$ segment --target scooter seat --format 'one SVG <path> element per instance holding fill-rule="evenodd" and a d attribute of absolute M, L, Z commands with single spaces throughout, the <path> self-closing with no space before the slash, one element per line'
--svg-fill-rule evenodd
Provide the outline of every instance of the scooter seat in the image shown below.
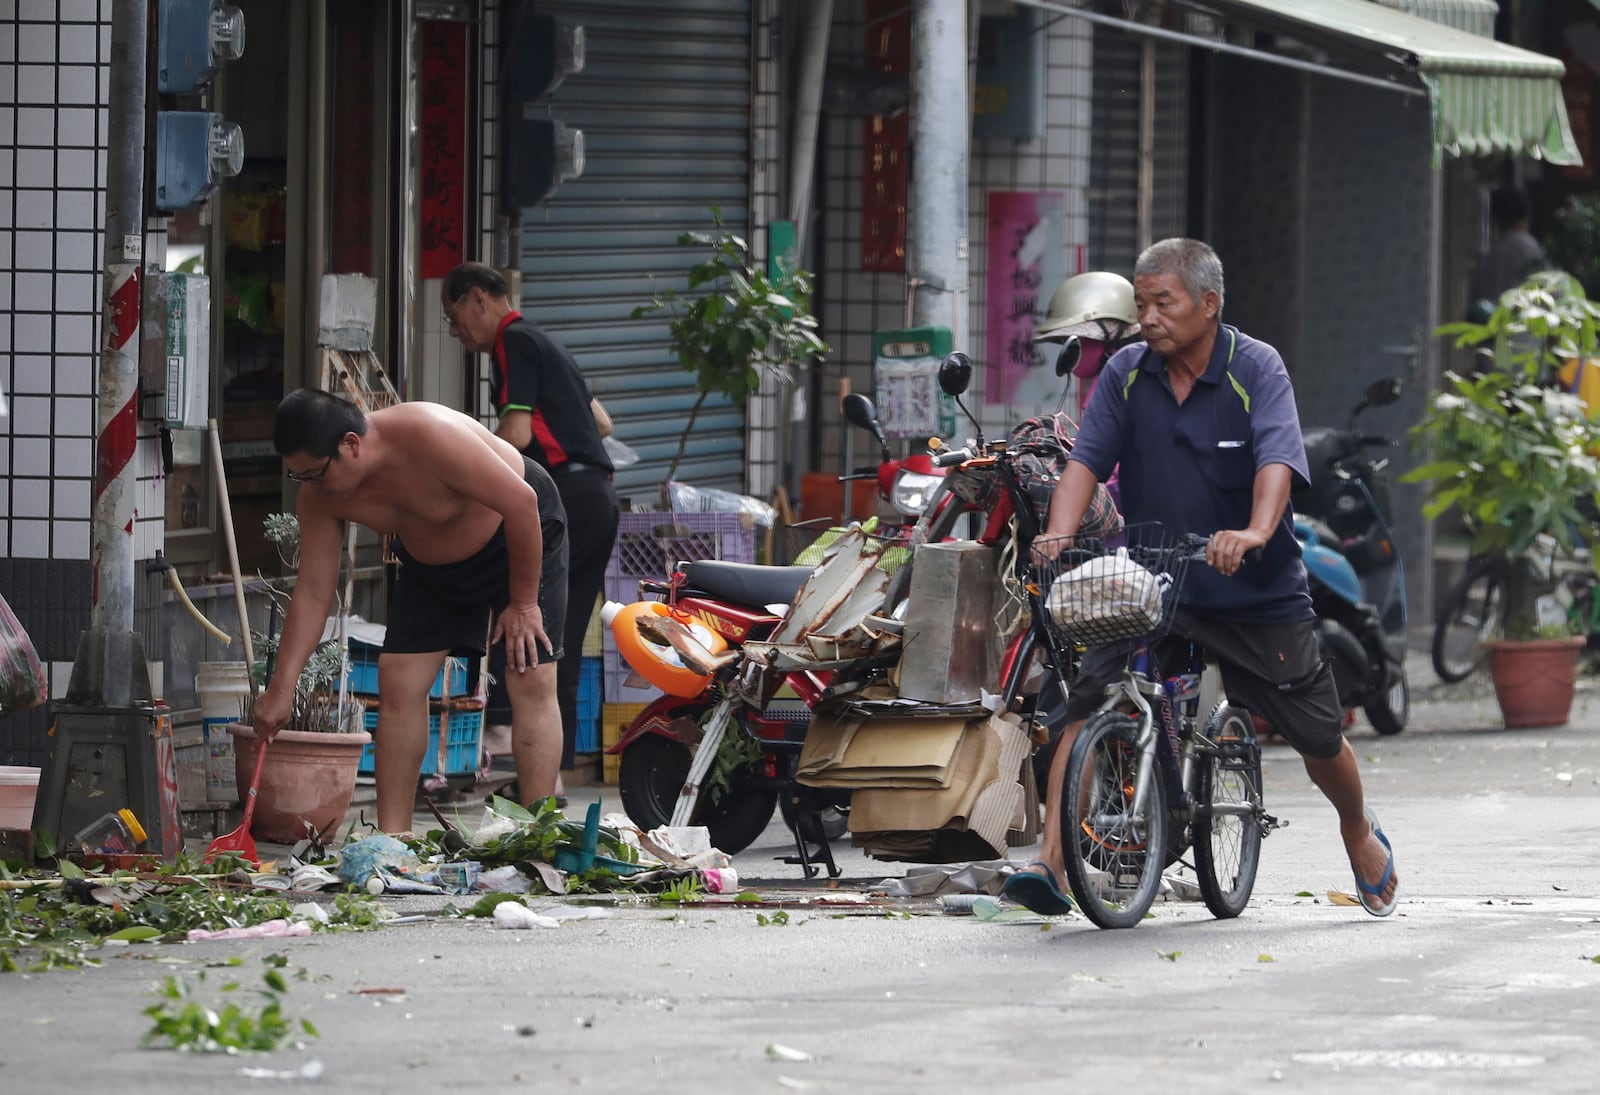
<path fill-rule="evenodd" d="M 699 559 L 684 566 L 685 584 L 679 594 L 701 595 L 753 607 L 763 607 L 773 603 L 789 604 L 813 572 L 813 568 L 804 566 L 768 566 Z"/>

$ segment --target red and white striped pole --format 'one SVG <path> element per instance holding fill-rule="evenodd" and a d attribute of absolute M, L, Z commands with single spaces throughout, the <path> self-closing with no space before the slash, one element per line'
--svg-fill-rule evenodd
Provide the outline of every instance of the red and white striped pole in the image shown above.
<path fill-rule="evenodd" d="M 103 298 L 98 380 L 95 497 L 91 518 L 93 598 L 90 626 L 81 639 L 66 699 L 72 703 L 118 706 L 148 704 L 151 698 L 142 645 L 133 631 L 135 451 L 137 446 L 141 293 L 140 267 L 143 260 L 148 8 L 144 2 L 113 3 L 109 76 Z"/>

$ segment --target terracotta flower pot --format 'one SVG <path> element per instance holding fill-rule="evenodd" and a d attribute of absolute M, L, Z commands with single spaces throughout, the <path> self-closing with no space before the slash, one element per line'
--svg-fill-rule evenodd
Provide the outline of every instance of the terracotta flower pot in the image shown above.
<path fill-rule="evenodd" d="M 306 836 L 305 822 L 326 836 L 341 823 L 350 805 L 363 747 L 372 739 L 367 732 L 344 734 L 285 731 L 273 738 L 262 766 L 260 785 L 251 830 L 253 837 L 274 843 L 293 844 Z M 232 723 L 225 729 L 235 740 L 235 771 L 242 803 L 248 791 L 256 757 L 253 728 Z"/>
<path fill-rule="evenodd" d="M 1574 696 L 1579 652 L 1586 642 L 1582 636 L 1520 641 L 1488 641 L 1491 677 L 1505 724 L 1507 728 L 1561 726 L 1567 723 Z"/>

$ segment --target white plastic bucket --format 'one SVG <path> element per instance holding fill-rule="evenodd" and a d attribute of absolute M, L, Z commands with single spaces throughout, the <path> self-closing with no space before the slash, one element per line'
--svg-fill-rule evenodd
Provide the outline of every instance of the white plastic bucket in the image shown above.
<path fill-rule="evenodd" d="M 203 662 L 196 676 L 196 687 L 201 709 L 203 738 L 205 746 L 207 802 L 235 804 L 239 801 L 235 771 L 233 740 L 225 731 L 227 724 L 241 722 L 242 713 L 250 695 L 248 668 L 243 661 Z"/>
<path fill-rule="evenodd" d="M 26 830 L 31 828 L 41 769 L 32 767 L 0 766 L 0 828 Z"/>

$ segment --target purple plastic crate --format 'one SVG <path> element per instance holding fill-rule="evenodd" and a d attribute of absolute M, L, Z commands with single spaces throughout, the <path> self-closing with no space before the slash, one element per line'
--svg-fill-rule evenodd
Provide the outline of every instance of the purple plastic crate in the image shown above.
<path fill-rule="evenodd" d="M 664 580 L 675 562 L 711 559 L 743 563 L 754 563 L 757 528 L 735 513 L 626 512 L 620 515 L 618 534 L 605 579 L 605 598 L 627 604 L 639 599 L 638 582 L 643 578 Z M 602 630 L 606 703 L 649 703 L 660 695 L 660 690 L 629 688 L 625 683 L 630 671 L 617 649 L 608 627 Z"/>

